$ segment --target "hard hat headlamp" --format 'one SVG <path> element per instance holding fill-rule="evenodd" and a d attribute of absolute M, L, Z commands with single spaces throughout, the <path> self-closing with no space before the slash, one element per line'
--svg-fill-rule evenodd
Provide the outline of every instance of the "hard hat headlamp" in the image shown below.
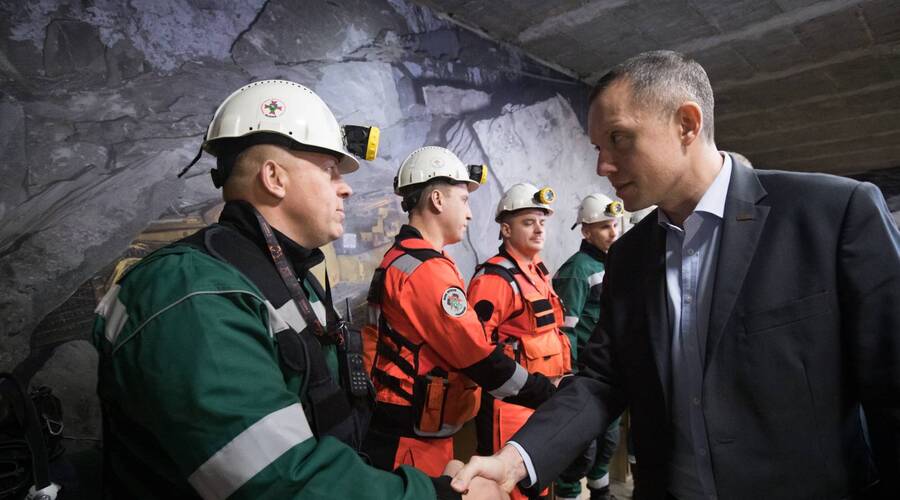
<path fill-rule="evenodd" d="M 611 217 L 618 217 L 624 215 L 624 207 L 620 201 L 613 201 L 608 204 L 605 210 L 605 215 Z"/>
<path fill-rule="evenodd" d="M 468 165 L 467 167 L 469 179 L 481 185 L 485 184 L 487 180 L 487 176 L 488 168 L 484 163 L 480 165 Z"/>
<path fill-rule="evenodd" d="M 534 197 L 534 201 L 540 204 L 547 205 L 551 204 L 555 201 L 556 197 L 556 193 L 552 188 L 548 187 L 544 187 L 535 193 Z"/>
<path fill-rule="evenodd" d="M 370 161 L 376 159 L 380 138 L 380 129 L 374 126 L 370 127 L 351 125 L 344 125 L 343 129 L 346 147 L 348 152 L 360 158 Z"/>

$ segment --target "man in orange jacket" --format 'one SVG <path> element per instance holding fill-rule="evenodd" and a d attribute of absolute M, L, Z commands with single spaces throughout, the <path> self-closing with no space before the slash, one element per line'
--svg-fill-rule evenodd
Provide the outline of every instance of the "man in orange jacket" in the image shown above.
<path fill-rule="evenodd" d="M 562 304 L 552 287 L 550 274 L 539 256 L 545 241 L 545 220 L 553 212 L 549 205 L 556 197 L 550 188 L 539 189 L 530 184 L 520 182 L 505 192 L 498 205 L 496 216 L 503 242 L 497 254 L 478 267 L 469 288 L 469 296 L 491 342 L 501 348 L 511 358 L 522 364 L 530 374 L 538 374 L 557 379 L 571 371 L 571 352 L 568 338 L 560 329 L 564 324 Z M 490 455 L 499 450 L 533 413 L 532 409 L 511 405 L 485 393 L 477 419 L 478 454 Z M 512 498 L 526 498 L 517 490 L 512 493 Z"/>
<path fill-rule="evenodd" d="M 556 391 L 554 385 L 543 375 L 531 374 L 488 341 L 481 323 L 467 301 L 462 278 L 453 260 L 443 252 L 444 247 L 461 241 L 471 216 L 468 201 L 469 195 L 485 181 L 486 169 L 483 165 L 464 165 L 451 151 L 430 145 L 415 151 L 402 163 L 394 182 L 395 193 L 403 197 L 402 208 L 410 213 L 408 225 L 404 225 L 374 275 L 369 293 L 370 323 L 364 330 L 367 363 L 376 391 L 376 407 L 364 446 L 374 465 L 389 470 L 408 463 L 437 476 L 453 457 L 452 436 L 478 412 L 482 388 L 494 398 L 510 403 L 536 407 Z"/>

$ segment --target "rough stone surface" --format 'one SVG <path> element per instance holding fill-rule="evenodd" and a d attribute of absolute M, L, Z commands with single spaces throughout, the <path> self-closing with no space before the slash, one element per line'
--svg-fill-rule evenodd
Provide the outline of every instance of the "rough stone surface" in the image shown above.
<path fill-rule="evenodd" d="M 571 230 L 581 198 L 593 192 L 612 193 L 612 188 L 607 180 L 596 176 L 596 155 L 572 108 L 564 98 L 557 96 L 548 100 L 526 106 L 506 106 L 499 117 L 476 122 L 473 127 L 497 179 L 501 191 L 520 181 L 530 182 L 538 187 L 549 186 L 557 190 L 558 200 L 553 205 L 554 213 L 548 223 L 548 235 L 543 257 L 550 269 L 556 269 L 572 252 L 573 246 L 577 247 L 580 236 Z M 492 222 L 475 234 L 484 245 L 478 249 L 490 255 L 490 233 L 497 234 L 499 227 Z M 496 207 L 499 196 L 490 205 Z"/>
<path fill-rule="evenodd" d="M 331 106 L 341 123 L 374 124 L 382 129 L 380 156 L 347 178 L 356 193 L 348 201 L 347 235 L 326 249 L 338 299 L 348 298 L 356 309 L 362 304 L 371 272 L 405 218 L 390 184 L 400 162 L 414 149 L 428 144 L 449 145 L 465 162 L 490 164 L 493 177 L 471 200 L 476 217 L 467 240 L 449 250 L 466 276 L 497 248 L 493 212 L 503 185 L 538 174 L 541 164 L 558 162 L 553 186 L 570 201 L 589 178 L 593 154 L 584 144 L 583 120 L 587 86 L 527 59 L 518 52 L 457 28 L 426 9 L 403 0 L 341 0 L 298 3 L 285 0 L 226 1 L 150 0 L 74 2 L 47 0 L 26 3 L 0 0 L 0 158 L 0 317 L 0 370 L 11 370 L 26 357 L 31 347 L 49 357 L 32 381 L 52 386 L 63 401 L 68 435 L 90 437 L 99 434 L 97 401 L 94 396 L 96 355 L 87 342 L 92 304 L 107 282 L 113 265 L 122 255 L 139 256 L 216 218 L 220 193 L 212 187 L 207 173 L 215 162 L 206 156 L 181 180 L 175 174 L 193 158 L 217 104 L 239 86 L 258 79 L 287 78 L 311 87 Z M 553 253 L 553 263 L 578 246 L 574 237 Z M 498 147 L 508 135 L 525 149 L 518 152 Z M 579 165 L 588 168 L 567 176 L 558 175 Z M 526 170 L 519 165 L 526 157 L 534 160 Z"/>
<path fill-rule="evenodd" d="M 446 86 L 429 86 L 422 87 L 424 99 L 428 112 L 432 114 L 443 115 L 457 115 L 477 110 L 488 106 L 490 102 L 490 95 L 482 91 L 462 89 Z"/>

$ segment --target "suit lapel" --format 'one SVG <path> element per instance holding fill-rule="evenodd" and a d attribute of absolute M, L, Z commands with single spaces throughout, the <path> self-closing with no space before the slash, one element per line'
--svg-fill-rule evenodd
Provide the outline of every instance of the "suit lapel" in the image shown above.
<path fill-rule="evenodd" d="M 644 280 L 644 296 L 648 331 L 661 385 L 665 398 L 667 409 L 669 402 L 669 387 L 671 360 L 671 334 L 668 322 L 668 315 L 666 299 L 666 232 L 657 222 L 652 225 L 652 243 L 647 250 L 649 254 L 646 262 L 650 262 Z M 656 211 L 646 216 L 656 218 Z"/>
<path fill-rule="evenodd" d="M 724 211 L 712 299 L 707 339 L 705 363 L 709 363 L 723 335 L 725 326 L 734 309 L 737 298 L 741 290 L 767 218 L 770 207 L 756 204 L 767 194 L 752 169 L 740 163 L 732 156 L 733 168 Z"/>

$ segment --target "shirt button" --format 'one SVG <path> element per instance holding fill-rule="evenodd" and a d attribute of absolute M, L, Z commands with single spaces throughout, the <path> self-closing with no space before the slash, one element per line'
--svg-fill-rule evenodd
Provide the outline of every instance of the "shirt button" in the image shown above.
<path fill-rule="evenodd" d="M 698 455 L 702 457 L 705 457 L 706 455 L 706 450 L 704 449 L 699 449 L 698 451 Z"/>
<path fill-rule="evenodd" d="M 694 397 L 692 400 L 692 402 L 695 406 L 699 406 L 700 404 L 700 400 L 698 397 Z"/>
<path fill-rule="evenodd" d="M 690 304 L 692 301 L 692 297 L 690 295 L 686 295 L 684 301 L 685 299 L 685 303 Z"/>
<path fill-rule="evenodd" d="M 691 256 L 694 254 L 694 250 L 692 249 L 688 249 L 687 252 L 688 255 Z"/>

